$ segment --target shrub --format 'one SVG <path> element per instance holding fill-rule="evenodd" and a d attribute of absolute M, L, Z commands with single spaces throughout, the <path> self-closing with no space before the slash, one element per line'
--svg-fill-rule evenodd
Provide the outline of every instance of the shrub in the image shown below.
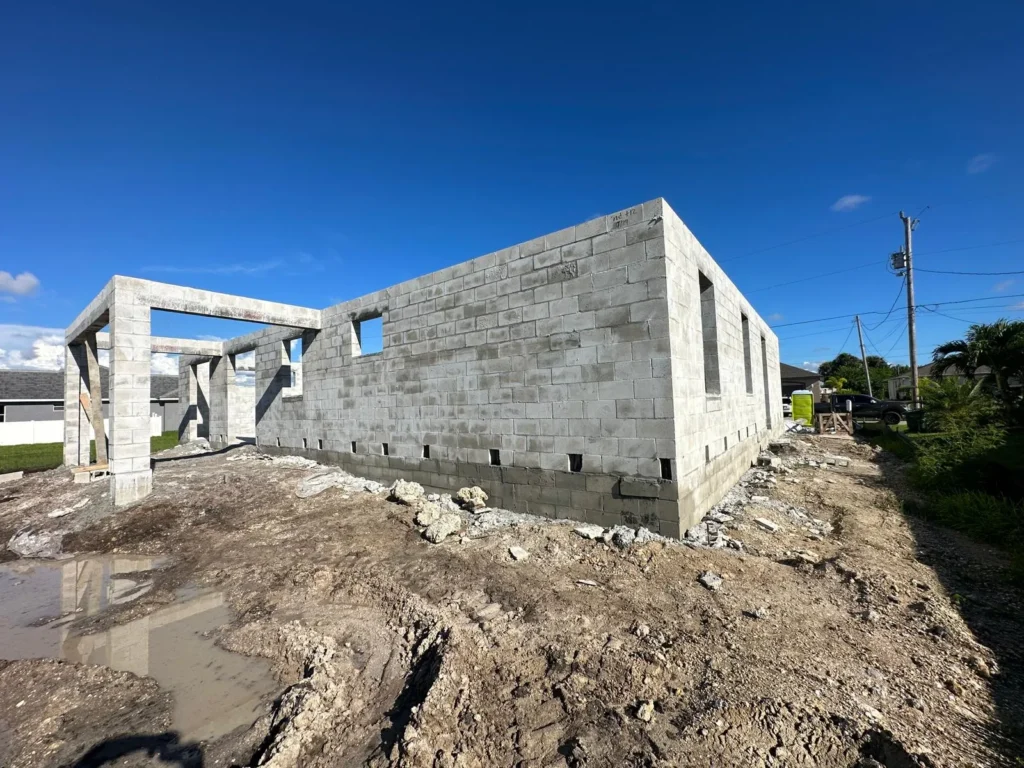
<path fill-rule="evenodd" d="M 935 496 L 929 505 L 930 517 L 947 526 L 964 532 L 976 539 L 994 544 L 1024 543 L 1024 504 L 979 491 L 965 491 Z"/>
<path fill-rule="evenodd" d="M 1006 440 L 1006 431 L 995 425 L 964 429 L 955 429 L 943 435 L 937 435 L 918 443 L 916 463 L 911 472 L 911 479 L 923 489 L 932 492 L 953 492 L 976 487 L 979 479 L 979 468 L 986 464 L 985 457 L 1003 445 Z"/>

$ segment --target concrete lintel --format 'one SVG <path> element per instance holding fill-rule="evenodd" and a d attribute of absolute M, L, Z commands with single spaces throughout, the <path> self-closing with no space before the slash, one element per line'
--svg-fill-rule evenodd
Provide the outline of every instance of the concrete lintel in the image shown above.
<path fill-rule="evenodd" d="M 120 289 L 129 290 L 141 295 L 152 309 L 188 314 L 240 320 L 264 324 L 319 330 L 322 326 L 320 310 L 297 306 L 133 278 L 116 276 L 112 279 Z"/>
<path fill-rule="evenodd" d="M 106 326 L 109 320 L 109 310 L 115 279 L 111 279 L 97 295 L 67 328 L 65 336 L 65 344 L 72 344 L 80 342 L 87 333 L 96 331 Z"/>
<path fill-rule="evenodd" d="M 220 356 L 222 352 L 222 342 L 185 339 L 166 337 L 150 337 L 151 352 L 209 357 Z M 110 338 L 108 333 L 96 333 L 98 349 L 110 349 Z"/>
<path fill-rule="evenodd" d="M 265 329 L 224 341 L 222 354 L 226 355 L 230 354 L 235 355 L 253 351 L 262 344 L 272 341 L 288 341 L 302 337 L 304 328 L 298 327 L 279 327 Z"/>

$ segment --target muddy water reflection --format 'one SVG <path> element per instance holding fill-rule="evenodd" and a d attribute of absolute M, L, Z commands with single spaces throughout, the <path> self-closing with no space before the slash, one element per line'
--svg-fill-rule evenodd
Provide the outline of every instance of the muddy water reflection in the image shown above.
<path fill-rule="evenodd" d="M 157 559 L 112 556 L 40 563 L 19 562 L 0 567 L 0 659 L 60 658 L 79 663 L 101 665 L 153 678 L 174 696 L 173 727 L 189 739 L 210 739 L 255 721 L 278 688 L 266 662 L 228 652 L 215 645 L 209 632 L 227 623 L 232 618 L 220 592 L 183 591 L 176 602 L 101 633 L 77 634 L 73 628 L 74 620 L 141 597 L 153 587 L 145 572 L 161 565 Z"/>

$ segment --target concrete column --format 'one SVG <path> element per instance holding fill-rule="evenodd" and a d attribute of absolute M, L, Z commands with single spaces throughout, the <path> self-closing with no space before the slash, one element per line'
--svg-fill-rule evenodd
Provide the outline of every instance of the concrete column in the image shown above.
<path fill-rule="evenodd" d="M 66 345 L 65 350 L 64 437 L 63 462 L 66 467 L 83 466 L 89 464 L 90 450 L 89 422 L 85 411 L 80 402 L 80 396 L 86 389 L 86 355 L 85 344 Z"/>
<path fill-rule="evenodd" d="M 114 291 L 109 314 L 111 344 L 109 381 L 110 409 L 110 444 L 111 494 L 116 507 L 138 502 L 152 491 L 152 473 L 150 463 L 150 373 L 151 357 L 150 334 L 150 308 L 144 296 L 118 285 Z"/>
<path fill-rule="evenodd" d="M 211 359 L 210 365 L 209 436 L 211 446 L 223 447 L 236 441 L 232 428 L 232 406 L 239 399 L 233 390 L 237 385 L 235 376 L 236 372 L 235 355 L 225 355 Z"/>
<path fill-rule="evenodd" d="M 196 367 L 189 358 L 182 356 L 179 360 L 179 379 L 178 388 L 179 410 L 179 443 L 186 443 L 197 439 L 198 435 L 197 410 L 197 388 Z"/>
<path fill-rule="evenodd" d="M 85 341 L 87 376 L 90 405 L 89 421 L 92 427 L 95 442 L 96 464 L 108 464 L 108 456 L 106 434 L 103 418 L 103 400 L 100 370 L 97 353 L 96 334 L 87 334 Z"/>
<path fill-rule="evenodd" d="M 197 430 L 198 437 L 209 439 L 210 435 L 210 365 L 208 361 L 195 364 L 196 385 L 197 387 L 196 396 Z"/>

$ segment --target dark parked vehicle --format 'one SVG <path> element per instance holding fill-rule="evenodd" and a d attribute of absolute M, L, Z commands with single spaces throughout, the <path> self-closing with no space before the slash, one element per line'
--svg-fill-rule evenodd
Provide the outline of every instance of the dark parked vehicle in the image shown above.
<path fill-rule="evenodd" d="M 900 403 L 882 400 L 867 395 L 857 394 L 832 394 L 828 402 L 815 403 L 815 413 L 828 413 L 834 411 L 843 413 L 847 411 L 846 401 L 852 401 L 852 413 L 855 418 L 872 419 L 882 419 L 886 424 L 893 425 L 898 424 L 906 415 L 906 410 Z"/>

